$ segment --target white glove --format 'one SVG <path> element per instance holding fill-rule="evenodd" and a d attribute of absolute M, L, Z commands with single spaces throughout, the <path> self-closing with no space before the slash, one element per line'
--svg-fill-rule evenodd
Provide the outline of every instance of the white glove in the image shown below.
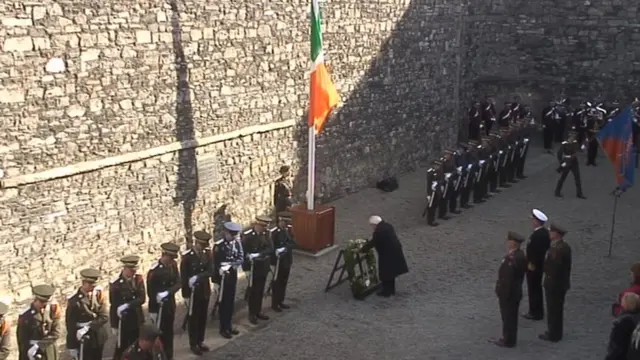
<path fill-rule="evenodd" d="M 89 328 L 85 326 L 85 327 L 80 328 L 76 333 L 76 337 L 78 341 L 82 341 L 83 337 L 88 333 L 89 329 Z"/>
<path fill-rule="evenodd" d="M 434 182 L 431 187 L 431 189 L 435 191 L 437 188 L 437 183 Z"/>
<path fill-rule="evenodd" d="M 121 318 L 124 311 L 125 311 L 129 308 L 129 304 L 122 304 L 124 305 L 120 305 L 117 309 L 117 316 Z"/>
<path fill-rule="evenodd" d="M 584 151 L 586 148 L 585 144 L 584 146 L 583 144 L 581 147 L 581 151 L 582 149 Z"/>
<path fill-rule="evenodd" d="M 480 160 L 479 163 L 482 167 L 483 164 L 484 166 L 485 160 Z"/>
<path fill-rule="evenodd" d="M 542 128 L 545 129 L 546 129 L 546 125 L 543 125 Z"/>
<path fill-rule="evenodd" d="M 566 167 L 566 162 L 563 162 L 561 165 L 561 167 Z"/>
<path fill-rule="evenodd" d="M 164 291 L 159 293 L 158 293 L 156 297 L 157 302 L 161 302 L 169 295 L 169 291 Z"/>
<path fill-rule="evenodd" d="M 501 149 L 499 152 L 499 154 L 503 154 L 504 153 Z"/>
<path fill-rule="evenodd" d="M 526 145 L 529 141 L 529 139 L 527 138 L 526 139 L 525 137 L 524 142 Z"/>
<path fill-rule="evenodd" d="M 157 323 L 158 315 L 158 313 L 149 313 L 150 318 L 152 323 L 155 324 Z"/>
<path fill-rule="evenodd" d="M 220 284 L 214 283 L 213 286 L 215 292 L 218 293 L 219 293 L 220 288 Z"/>
<path fill-rule="evenodd" d="M 283 253 L 287 251 L 286 247 L 282 247 L 277 249 L 276 250 L 275 252 L 277 256 L 281 255 Z"/>
<path fill-rule="evenodd" d="M 195 275 L 190 278 L 189 279 L 188 284 L 189 282 L 189 287 L 193 288 L 197 282 L 198 281 L 198 277 L 199 276 Z"/>
<path fill-rule="evenodd" d="M 34 360 L 39 348 L 39 346 L 35 344 L 29 348 L 27 354 L 30 360 Z"/>
<path fill-rule="evenodd" d="M 472 169 L 473 165 L 474 164 L 470 164 L 467 166 L 467 169 L 470 169 L 468 170 Z"/>
<path fill-rule="evenodd" d="M 253 260 L 261 255 L 258 253 L 250 253 L 252 254 L 248 254 L 248 256 L 249 260 Z"/>
<path fill-rule="evenodd" d="M 79 358 L 79 351 L 76 349 L 72 349 L 68 351 L 70 355 L 74 360 L 78 360 Z"/>
<path fill-rule="evenodd" d="M 220 266 L 219 273 L 221 277 L 224 273 L 229 271 L 232 265 L 227 263 Z"/>
<path fill-rule="evenodd" d="M 117 336 L 118 334 L 118 329 L 116 328 L 111 328 L 111 331 L 113 336 Z"/>
<path fill-rule="evenodd" d="M 448 180 L 452 175 L 453 174 L 447 173 L 445 175 L 445 180 Z"/>
<path fill-rule="evenodd" d="M 458 166 L 460 167 L 456 167 L 458 168 L 456 169 L 458 173 L 461 173 L 463 169 L 463 167 L 462 166 Z"/>

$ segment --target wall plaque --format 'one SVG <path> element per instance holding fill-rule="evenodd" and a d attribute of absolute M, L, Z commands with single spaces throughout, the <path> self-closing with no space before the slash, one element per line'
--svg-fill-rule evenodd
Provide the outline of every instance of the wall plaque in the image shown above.
<path fill-rule="evenodd" d="M 216 154 L 203 154 L 197 156 L 198 182 L 199 188 L 203 189 L 211 187 L 216 184 L 219 180 L 219 167 L 220 169 L 218 158 Z"/>

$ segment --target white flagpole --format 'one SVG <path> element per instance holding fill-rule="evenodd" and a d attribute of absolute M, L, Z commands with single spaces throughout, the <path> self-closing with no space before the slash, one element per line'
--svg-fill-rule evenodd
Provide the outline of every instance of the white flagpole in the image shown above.
<path fill-rule="evenodd" d="M 307 203 L 307 209 L 310 211 L 314 210 L 314 200 L 315 170 L 315 126 L 309 126 L 309 133 L 308 156 L 308 170 Z"/>

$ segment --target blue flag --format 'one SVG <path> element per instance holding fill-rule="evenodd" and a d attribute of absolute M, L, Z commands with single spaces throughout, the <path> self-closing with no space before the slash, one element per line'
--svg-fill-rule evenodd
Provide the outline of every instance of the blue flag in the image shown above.
<path fill-rule="evenodd" d="M 634 181 L 635 160 L 636 152 L 633 143 L 633 134 L 632 130 L 633 122 L 633 110 L 628 106 L 625 110 L 615 117 L 602 129 L 598 132 L 596 136 L 607 156 L 613 165 L 618 186 L 620 190 L 624 191 L 633 185 Z"/>

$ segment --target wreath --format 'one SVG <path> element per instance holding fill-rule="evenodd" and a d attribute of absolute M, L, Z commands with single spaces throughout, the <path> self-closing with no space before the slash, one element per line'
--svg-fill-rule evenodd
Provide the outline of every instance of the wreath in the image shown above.
<path fill-rule="evenodd" d="M 373 249 L 369 250 L 366 254 L 360 252 L 361 248 L 368 242 L 364 239 L 352 239 L 354 240 L 349 240 L 344 250 L 344 257 L 345 265 L 352 293 L 355 297 L 363 293 L 366 289 L 376 285 L 378 283 L 375 253 Z M 361 261 L 362 268 L 358 265 L 358 257 Z"/>

